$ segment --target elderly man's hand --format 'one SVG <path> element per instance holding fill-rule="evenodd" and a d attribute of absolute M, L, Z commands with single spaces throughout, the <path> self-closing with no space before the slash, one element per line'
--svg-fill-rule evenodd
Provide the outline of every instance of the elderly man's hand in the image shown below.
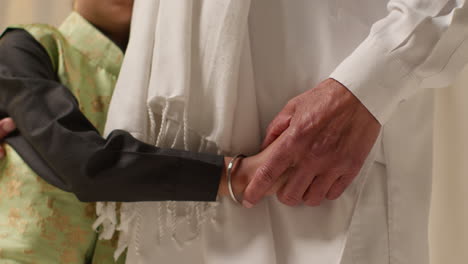
<path fill-rule="evenodd" d="M 319 205 L 323 199 L 337 199 L 357 175 L 376 140 L 378 136 L 381 126 L 378 122 L 359 100 L 345 87 L 334 79 L 327 79 L 314 88 L 290 100 L 269 126 L 263 147 L 269 146 L 274 140 L 273 148 L 265 162 L 256 171 L 254 177 L 245 190 L 243 205 L 249 208 L 259 202 L 283 174 L 288 177 L 286 183 L 277 193 L 279 200 L 286 205 L 293 206 L 300 204 L 303 200 L 306 205 L 313 206 Z"/>
<path fill-rule="evenodd" d="M 16 128 L 14 123 L 12 119 L 10 118 L 5 118 L 1 120 L 0 121 L 0 141 L 10 133 L 14 131 Z M 0 159 L 4 157 L 5 155 L 5 151 L 2 146 L 1 144 L 0 147 Z"/>

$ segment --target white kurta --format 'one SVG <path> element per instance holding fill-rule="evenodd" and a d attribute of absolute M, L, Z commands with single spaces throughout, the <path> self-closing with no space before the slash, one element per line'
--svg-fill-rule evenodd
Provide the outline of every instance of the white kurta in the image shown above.
<path fill-rule="evenodd" d="M 157 216 L 139 219 L 140 233 L 135 235 L 128 249 L 127 263 L 236 263 L 280 264 L 341 263 L 419 263 L 428 263 L 427 227 L 431 186 L 433 91 L 419 87 L 444 86 L 468 58 L 466 41 L 468 18 L 466 6 L 452 13 L 455 6 L 462 6 L 462 1 L 321 0 L 254 0 L 251 7 L 249 21 L 250 47 L 255 84 L 259 124 L 264 134 L 266 127 L 289 99 L 309 89 L 330 76 L 345 84 L 384 125 L 381 141 L 376 144 L 376 160 L 369 158 L 363 171 L 338 201 L 326 201 L 316 208 L 301 206 L 293 208 L 282 205 L 273 197 L 267 198 L 253 209 L 248 210 L 237 206 L 228 199 L 221 200 L 216 224 L 205 224 L 199 237 L 179 248 L 173 240 L 166 238 L 159 244 L 155 233 Z M 389 16 L 385 7 L 388 1 L 392 11 Z M 452 20 L 459 25 L 446 30 Z M 374 26 L 369 37 L 369 32 L 376 21 L 388 16 Z"/>

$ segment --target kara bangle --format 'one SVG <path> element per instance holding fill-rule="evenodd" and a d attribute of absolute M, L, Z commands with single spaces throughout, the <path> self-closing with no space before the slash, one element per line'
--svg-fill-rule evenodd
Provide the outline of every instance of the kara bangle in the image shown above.
<path fill-rule="evenodd" d="M 227 176 L 227 180 L 228 188 L 230 195 L 231 199 L 236 203 L 240 205 L 241 203 L 236 197 L 233 190 L 232 185 L 232 174 L 233 168 L 237 160 L 240 159 L 245 158 L 246 156 L 242 154 L 238 154 L 232 158 L 228 165 L 226 174 Z"/>

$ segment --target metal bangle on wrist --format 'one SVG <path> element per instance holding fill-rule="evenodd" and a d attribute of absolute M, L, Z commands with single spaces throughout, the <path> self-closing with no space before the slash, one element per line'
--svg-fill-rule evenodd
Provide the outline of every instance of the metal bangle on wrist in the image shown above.
<path fill-rule="evenodd" d="M 234 193 L 232 186 L 232 176 L 233 168 L 235 165 L 237 160 L 239 160 L 246 157 L 246 156 L 242 154 L 238 154 L 232 158 L 228 165 L 226 173 L 227 177 L 227 182 L 228 188 L 230 195 L 231 199 L 236 203 L 240 205 L 241 205 L 241 203 L 237 198 Z"/>

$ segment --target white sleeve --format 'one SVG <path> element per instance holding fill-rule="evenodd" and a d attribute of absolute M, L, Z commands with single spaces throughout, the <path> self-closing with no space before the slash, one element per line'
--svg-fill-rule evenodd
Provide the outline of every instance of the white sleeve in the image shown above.
<path fill-rule="evenodd" d="M 389 11 L 388 15 L 374 24 L 368 37 L 358 46 L 356 50 L 337 67 L 330 77 L 338 81 L 348 88 L 367 108 L 382 125 L 388 120 L 398 104 L 423 87 L 440 87 L 447 86 L 468 61 L 468 0 L 390 0 L 387 7 Z"/>

